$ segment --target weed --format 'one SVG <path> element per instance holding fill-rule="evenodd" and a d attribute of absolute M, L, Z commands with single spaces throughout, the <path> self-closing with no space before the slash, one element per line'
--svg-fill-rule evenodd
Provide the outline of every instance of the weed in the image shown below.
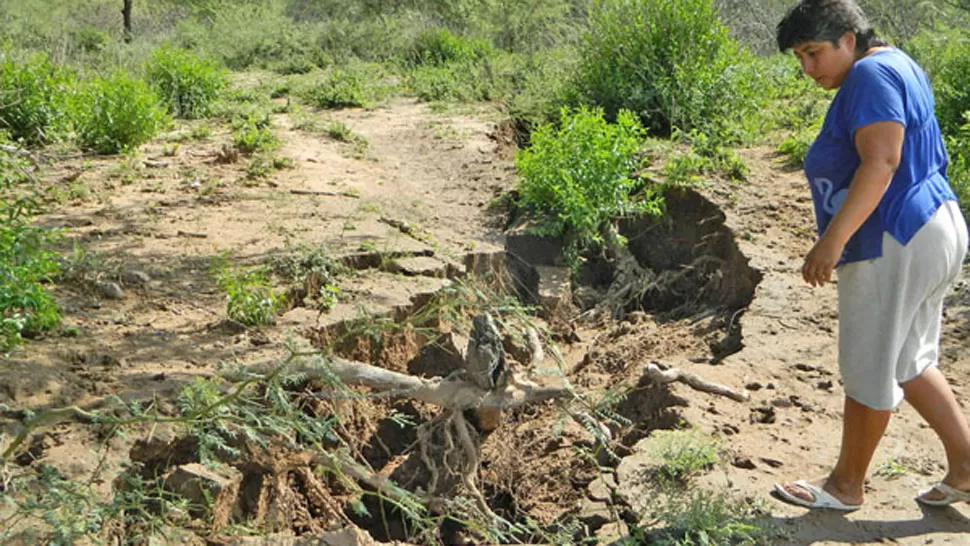
<path fill-rule="evenodd" d="M 193 140 L 203 140 L 209 138 L 212 134 L 212 128 L 208 124 L 204 123 L 199 123 L 194 126 L 190 132 L 190 138 Z"/>
<path fill-rule="evenodd" d="M 233 143 L 236 149 L 245 154 L 270 151 L 278 147 L 280 143 L 279 139 L 270 131 L 270 120 L 267 114 L 254 113 L 235 119 L 232 124 L 233 136 Z"/>
<path fill-rule="evenodd" d="M 315 307 L 322 309 L 330 309 L 337 303 L 340 291 L 337 285 L 337 276 L 348 273 L 347 268 L 333 259 L 325 249 L 314 248 L 301 244 L 294 252 L 287 255 L 271 257 L 267 264 L 277 276 L 289 282 L 301 285 L 306 292 L 307 297 L 315 302 Z"/>
<path fill-rule="evenodd" d="M 650 448 L 652 454 L 658 458 L 659 463 L 655 474 L 663 481 L 669 483 L 684 483 L 693 475 L 714 465 L 718 460 L 718 446 L 710 439 L 703 436 L 696 430 L 657 430 L 651 435 Z"/>
<path fill-rule="evenodd" d="M 890 457 L 878 465 L 874 471 L 874 475 L 886 478 L 886 479 L 891 480 L 896 479 L 907 474 L 909 469 L 896 457 Z"/>
<path fill-rule="evenodd" d="M 652 515 L 660 521 L 663 527 L 657 531 L 649 533 L 642 529 L 634 529 L 633 535 L 639 544 L 665 546 L 692 546 L 733 545 L 740 546 L 771 545 L 781 532 L 766 518 L 767 511 L 756 503 L 745 500 L 733 500 L 725 494 L 701 490 L 692 490 L 683 494 L 669 496 L 666 501 L 654 510 Z"/>
<path fill-rule="evenodd" d="M 328 124 L 326 132 L 329 137 L 342 142 L 351 143 L 359 138 L 352 130 L 351 128 L 342 122 L 335 121 Z"/>
<path fill-rule="evenodd" d="M 295 163 L 293 159 L 284 157 L 273 157 L 271 160 L 271 164 L 273 169 L 280 170 L 287 169 L 291 169 L 295 167 Z"/>
<path fill-rule="evenodd" d="M 246 325 L 255 326 L 275 323 L 276 312 L 280 309 L 282 302 L 281 296 L 274 290 L 268 272 L 262 268 L 254 269 L 247 271 L 232 267 L 224 256 L 214 260 L 213 267 L 219 287 L 227 294 L 227 313 L 229 318 Z"/>

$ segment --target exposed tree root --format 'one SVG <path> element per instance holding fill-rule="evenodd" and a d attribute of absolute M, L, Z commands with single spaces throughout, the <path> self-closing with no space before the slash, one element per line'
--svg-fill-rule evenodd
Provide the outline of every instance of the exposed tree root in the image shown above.
<path fill-rule="evenodd" d="M 749 399 L 749 395 L 745 392 L 737 391 L 729 387 L 719 384 L 710 382 L 694 374 L 674 368 L 666 370 L 661 369 L 656 363 L 650 363 L 644 368 L 644 373 L 653 380 L 659 383 L 669 383 L 679 381 L 684 383 L 696 390 L 726 397 L 739 402 L 744 402 Z"/>

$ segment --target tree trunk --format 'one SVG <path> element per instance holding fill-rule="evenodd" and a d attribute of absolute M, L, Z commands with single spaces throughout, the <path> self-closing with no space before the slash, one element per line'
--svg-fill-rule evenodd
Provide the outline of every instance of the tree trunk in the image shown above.
<path fill-rule="evenodd" d="M 124 0 L 122 13 L 123 17 L 124 33 L 124 40 L 127 44 L 131 42 L 133 34 L 131 16 L 133 0 Z"/>

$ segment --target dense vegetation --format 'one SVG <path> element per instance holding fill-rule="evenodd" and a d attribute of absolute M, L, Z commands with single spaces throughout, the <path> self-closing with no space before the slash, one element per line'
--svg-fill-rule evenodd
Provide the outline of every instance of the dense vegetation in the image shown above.
<path fill-rule="evenodd" d="M 31 224 L 48 201 L 34 184 L 35 150 L 49 154 L 138 154 L 138 147 L 184 119 L 220 122 L 232 133 L 232 153 L 248 158 L 247 174 L 256 179 L 287 164 L 269 154 L 280 144 L 270 130 L 269 113 L 297 105 L 306 108 L 376 107 L 393 97 L 406 96 L 429 102 L 489 102 L 501 106 L 528 144 L 517 156 L 519 209 L 532 216 L 537 229 L 566 236 L 574 258 L 601 245 L 623 243 L 611 226 L 619 216 L 663 213 L 663 186 L 719 177 L 742 183 L 748 169 L 732 149 L 748 145 L 774 146 L 792 167 L 799 167 L 819 126 L 830 96 L 802 77 L 794 60 L 774 53 L 773 29 L 790 0 L 531 0 L 134 0 L 131 30 L 123 28 L 120 0 L 10 0 L 0 3 L 0 354 L 29 337 L 57 327 L 61 312 L 47 288 L 59 271 L 52 246 L 58 234 Z M 948 142 L 951 182 L 970 213 L 970 7 L 965 0 L 862 2 L 881 31 L 920 61 L 932 77 L 937 97 L 937 113 Z M 227 296 L 229 317 L 247 324 L 271 324 L 282 300 L 269 284 L 267 271 L 238 271 L 221 262 L 214 269 Z M 244 91 L 232 86 L 233 77 L 256 70 L 275 73 L 274 84 Z M 362 151 L 367 145 L 344 127 L 324 129 Z M 203 123 L 184 138 L 202 138 L 210 129 Z M 320 299 L 333 298 L 337 290 L 327 283 Z M 661 180 L 645 181 L 644 167 Z M 72 544 L 73 534 L 57 544 Z"/>

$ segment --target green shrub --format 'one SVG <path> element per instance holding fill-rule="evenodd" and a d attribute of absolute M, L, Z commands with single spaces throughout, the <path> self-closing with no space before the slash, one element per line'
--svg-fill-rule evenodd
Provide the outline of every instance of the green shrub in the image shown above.
<path fill-rule="evenodd" d="M 441 65 L 452 63 L 473 63 L 489 56 L 493 50 L 490 43 L 484 40 L 477 40 L 453 35 L 448 29 L 427 29 L 417 35 L 414 42 L 405 54 L 405 62 L 409 65 L 414 66 L 426 64 Z"/>
<path fill-rule="evenodd" d="M 580 49 L 580 64 L 576 81 L 577 95 L 586 102 L 602 107 L 611 120 L 621 108 L 630 110 L 639 115 L 644 125 L 657 134 L 667 134 L 674 128 L 685 130 L 699 129 L 710 135 L 739 139 L 749 114 L 754 113 L 757 81 L 750 55 L 729 37 L 728 29 L 722 25 L 712 0 L 618 0 L 598 3 L 590 13 L 590 26 Z"/>
<path fill-rule="evenodd" d="M 162 47 L 156 51 L 146 68 L 147 78 L 167 106 L 169 113 L 178 118 L 192 119 L 205 117 L 211 113 L 212 106 L 228 83 L 227 75 L 224 70 L 212 61 L 200 57 L 189 51 L 170 47 Z"/>
<path fill-rule="evenodd" d="M 0 130 L 6 130 L 14 140 L 21 140 L 30 145 L 43 144 L 54 141 L 66 133 L 69 125 L 67 117 L 70 75 L 66 70 L 52 63 L 46 55 L 37 55 L 21 63 L 8 59 L 0 60 Z"/>
<path fill-rule="evenodd" d="M 964 115 L 964 123 L 953 135 L 946 138 L 947 149 L 950 159 L 948 173 L 951 184 L 962 205 L 966 217 L 970 218 L 970 109 Z"/>
<path fill-rule="evenodd" d="M 252 67 L 268 67 L 292 58 L 302 58 L 311 55 L 314 49 L 311 35 L 306 25 L 295 23 L 282 12 L 281 2 L 248 2 L 241 5 L 224 5 L 222 9 L 216 9 L 204 14 L 204 19 L 191 19 L 181 22 L 178 31 L 179 45 L 189 50 L 203 50 L 220 60 L 224 65 L 233 70 L 242 70 Z"/>
<path fill-rule="evenodd" d="M 359 71 L 342 68 L 336 68 L 328 74 L 324 80 L 309 88 L 304 94 L 304 99 L 314 106 L 327 109 L 334 109 L 352 107 L 364 107 L 369 104 L 367 85 L 364 75 Z"/>
<path fill-rule="evenodd" d="M 51 249 L 51 243 L 58 234 L 31 225 L 32 217 L 41 211 L 39 196 L 29 186 L 31 179 L 28 173 L 28 164 L 0 150 L 0 353 L 4 353 L 21 342 L 23 333 L 48 330 L 60 323 L 60 310 L 53 297 L 44 285 L 49 282 L 58 271 L 56 256 Z"/>
<path fill-rule="evenodd" d="M 564 105 L 575 105 L 579 102 L 575 96 L 576 91 L 572 81 L 576 71 L 576 54 L 574 48 L 560 48 L 541 51 L 532 56 L 519 70 L 519 80 L 509 95 L 508 108 L 511 118 L 524 122 L 527 127 L 557 121 L 560 108 Z"/>
<path fill-rule="evenodd" d="M 637 196 L 631 195 L 636 185 L 631 176 L 640 165 L 638 152 L 643 130 L 632 113 L 621 109 L 614 125 L 605 121 L 601 110 L 580 109 L 573 111 L 564 108 L 561 113 L 561 125 L 557 128 L 550 124 L 541 125 L 533 132 L 531 146 L 517 154 L 515 165 L 521 177 L 518 188 L 522 205 L 542 222 L 541 232 L 567 235 L 573 252 L 604 241 L 604 232 L 611 236 L 616 234 L 609 228 L 615 216 L 646 213 L 660 214 L 663 198 L 645 189 Z"/>
<path fill-rule="evenodd" d="M 934 30 L 923 33 L 908 44 L 907 49 L 929 74 L 933 85 L 936 102 L 936 114 L 944 133 L 954 135 L 964 123 L 964 113 L 970 110 L 970 40 L 963 30 Z"/>
<path fill-rule="evenodd" d="M 85 83 L 78 103 L 75 123 L 78 142 L 83 148 L 106 154 L 122 152 L 135 148 L 153 137 L 168 124 L 169 119 L 158 97 L 148 84 L 125 74 L 120 73 L 103 78 L 97 78 Z"/>
<path fill-rule="evenodd" d="M 471 102 L 486 100 L 490 95 L 485 83 L 481 78 L 470 76 L 478 72 L 478 68 L 472 65 L 464 63 L 452 63 L 444 65 L 423 65 L 415 67 L 411 72 L 408 81 L 409 87 L 418 99 L 428 102 L 438 101 Z"/>

